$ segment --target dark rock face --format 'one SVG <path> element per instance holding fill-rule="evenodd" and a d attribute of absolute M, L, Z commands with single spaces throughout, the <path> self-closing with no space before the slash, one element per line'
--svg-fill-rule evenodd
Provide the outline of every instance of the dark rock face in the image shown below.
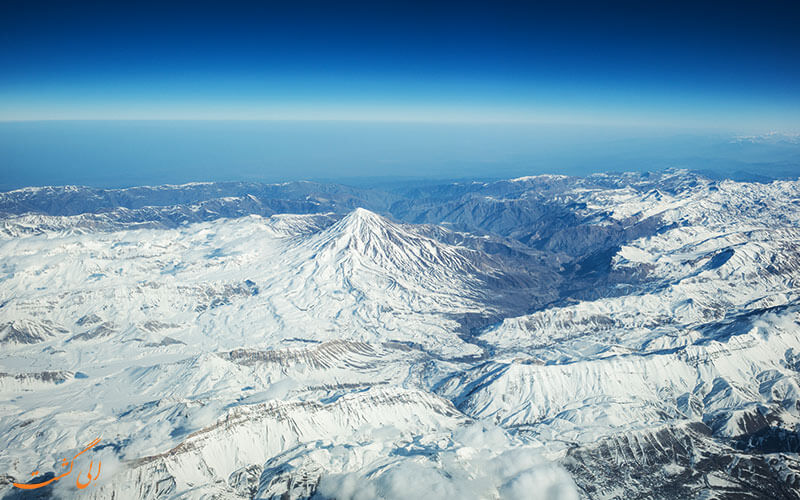
<path fill-rule="evenodd" d="M 0 325 L 0 344 L 35 344 L 43 341 L 51 337 L 69 332 L 66 329 L 49 321 L 25 321 L 23 322 L 11 322 Z"/>
<path fill-rule="evenodd" d="M 593 446 L 572 449 L 563 461 L 584 494 L 590 498 L 610 495 L 617 498 L 691 498 L 705 490 L 713 490 L 716 498 L 769 498 L 792 499 L 800 498 L 800 461 L 772 455 L 768 450 L 749 447 L 745 450 L 731 447 L 712 438 L 709 429 L 699 424 L 691 424 L 679 427 L 669 427 L 654 431 L 645 431 L 605 439 Z"/>

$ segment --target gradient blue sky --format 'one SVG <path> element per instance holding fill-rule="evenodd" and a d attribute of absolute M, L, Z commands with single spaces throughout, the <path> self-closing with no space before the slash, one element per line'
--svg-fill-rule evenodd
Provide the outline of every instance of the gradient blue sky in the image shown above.
<path fill-rule="evenodd" d="M 800 5 L 797 1 L 737 2 L 558 2 L 558 6 L 533 2 L 248 2 L 234 1 L 153 2 L 5 0 L 0 6 L 0 120 L 3 186 L 54 181 L 42 164 L 60 156 L 73 159 L 68 168 L 80 173 L 82 166 L 93 162 L 96 170 L 125 151 L 135 164 L 137 151 L 161 145 L 166 156 L 143 155 L 138 163 L 145 172 L 147 162 L 189 169 L 192 145 L 214 143 L 221 161 L 222 151 L 235 149 L 241 163 L 257 174 L 265 164 L 312 164 L 314 157 L 273 156 L 258 142 L 303 147 L 306 132 L 300 129 L 285 143 L 279 143 L 280 127 L 265 124 L 260 135 L 250 128 L 251 144 L 218 140 L 237 131 L 229 120 L 286 120 L 330 124 L 320 155 L 339 169 L 350 163 L 364 167 L 401 159 L 406 167 L 419 158 L 395 151 L 426 147 L 450 165 L 468 161 L 475 140 L 485 142 L 480 151 L 492 150 L 489 138 L 507 132 L 519 141 L 474 160 L 508 164 L 509 158 L 537 159 L 529 138 L 540 135 L 542 126 L 558 125 L 566 149 L 574 134 L 587 136 L 585 127 L 594 127 L 598 138 L 616 129 L 615 139 L 637 139 L 643 134 L 759 134 L 771 131 L 800 133 Z M 363 129 L 334 123 L 374 123 L 384 149 L 371 157 L 333 147 L 344 129 L 363 134 Z M 73 120 L 148 121 L 116 128 L 97 123 L 95 136 Z M 431 137 L 431 128 L 404 129 L 405 142 L 392 142 L 396 123 L 438 125 Z M 218 119 L 214 134 L 189 123 Z M 129 145 L 131 129 L 141 134 L 138 145 L 113 149 L 113 144 Z M 27 128 L 21 122 L 59 120 L 59 124 Z M 485 134 L 463 131 L 469 125 L 491 126 Z M 182 121 L 167 127 L 151 125 L 153 120 Z M 181 156 L 165 137 L 186 145 Z M 318 175 L 317 171 L 298 169 L 294 175 Z M 429 144 L 432 137 L 443 137 L 438 149 Z M 273 170 L 262 177 L 281 177 Z"/>
<path fill-rule="evenodd" d="M 518 121 L 617 124 L 643 124 L 750 129 L 796 129 L 800 124 L 799 5 L 797 1 L 739 2 L 558 2 L 558 8 L 531 2 L 212 2 L 108 2 L 7 0 L 0 10 L 0 120 L 76 119 L 324 119 L 402 121 Z"/>

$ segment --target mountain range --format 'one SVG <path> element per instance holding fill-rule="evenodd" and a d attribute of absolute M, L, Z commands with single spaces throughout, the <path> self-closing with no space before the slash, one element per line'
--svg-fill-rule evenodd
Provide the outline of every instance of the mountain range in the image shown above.
<path fill-rule="evenodd" d="M 683 169 L 660 172 L 597 174 L 585 177 L 545 175 L 490 182 L 433 183 L 369 189 L 317 183 L 210 183 L 107 189 L 73 186 L 25 188 L 0 194 L 0 498 L 466 498 L 800 498 L 800 181 L 744 182 L 712 179 Z M 69 478 L 29 493 L 12 485 L 56 477 L 63 456 L 73 456 L 97 436 L 102 440 L 89 454 L 104 465 L 98 481 L 80 492 Z M 32 478 L 34 470 L 54 472 Z"/>

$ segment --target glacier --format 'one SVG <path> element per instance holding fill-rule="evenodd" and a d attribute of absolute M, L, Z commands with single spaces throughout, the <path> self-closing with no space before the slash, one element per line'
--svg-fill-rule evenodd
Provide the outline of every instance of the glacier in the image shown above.
<path fill-rule="evenodd" d="M 371 189 L 309 182 L 270 184 L 228 182 L 107 189 L 73 186 L 25 188 L 0 195 L 0 498 L 239 498 L 244 499 L 491 498 L 800 498 L 800 180 L 757 183 L 713 180 L 683 169 L 649 173 L 611 173 L 577 177 L 545 175 L 490 182 L 430 183 Z M 79 491 L 69 478 L 29 493 L 12 485 L 38 482 L 30 472 L 59 470 L 61 457 L 74 455 L 95 437 L 102 438 L 90 455 L 104 465 L 98 481 Z"/>

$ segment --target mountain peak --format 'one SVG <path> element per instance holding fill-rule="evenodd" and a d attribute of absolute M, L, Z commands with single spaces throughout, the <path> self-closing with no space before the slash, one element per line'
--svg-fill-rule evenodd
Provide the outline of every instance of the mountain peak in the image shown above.
<path fill-rule="evenodd" d="M 359 207 L 354 210 L 347 215 L 337 224 L 337 230 L 343 233 L 357 234 L 374 233 L 384 233 L 389 226 L 393 224 L 387 219 L 369 210 Z"/>
<path fill-rule="evenodd" d="M 383 217 L 371 211 L 361 207 L 358 207 L 345 217 L 345 219 L 349 219 L 369 221 L 373 221 L 377 222 L 385 220 Z"/>
<path fill-rule="evenodd" d="M 467 259 L 454 248 L 436 241 L 402 224 L 395 223 L 382 216 L 363 208 L 357 208 L 319 235 L 312 244 L 317 247 L 323 247 L 335 254 L 337 259 L 351 259 L 387 270 L 394 269 L 409 274 L 427 273 L 437 275 L 459 269 L 472 269 Z"/>

